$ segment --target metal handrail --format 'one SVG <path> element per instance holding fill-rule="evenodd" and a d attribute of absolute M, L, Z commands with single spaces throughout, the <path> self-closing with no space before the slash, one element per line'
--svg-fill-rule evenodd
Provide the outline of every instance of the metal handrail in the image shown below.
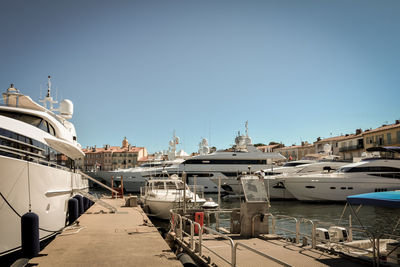
<path fill-rule="evenodd" d="M 229 241 L 230 242 L 231 250 L 231 261 L 230 263 L 232 267 L 235 267 L 236 265 L 235 247 L 235 242 L 229 237 L 223 234 L 208 227 L 203 226 L 203 229 L 207 231 L 217 235 Z M 214 254 L 216 254 L 215 251 Z"/>
<path fill-rule="evenodd" d="M 300 236 L 299 232 L 300 230 L 298 224 L 298 219 L 294 217 L 285 215 L 275 215 L 273 218 L 274 231 L 275 233 L 277 228 L 278 229 L 287 232 L 296 234 L 296 243 L 299 243 Z M 281 219 L 279 218 L 293 220 L 295 221 L 296 229 L 296 231 L 294 231 L 284 228 L 280 227 L 276 227 L 276 219 Z"/>
<path fill-rule="evenodd" d="M 296 225 L 296 240 L 297 238 L 297 232 L 300 236 L 301 233 L 303 236 L 310 237 L 312 241 L 312 248 L 316 248 L 316 228 L 315 224 L 312 220 L 304 218 L 302 218 Z M 308 223 L 310 223 L 312 228 L 311 231 L 311 235 L 306 235 L 308 234 L 302 233 L 300 231 L 300 224 L 301 222 Z"/>
<path fill-rule="evenodd" d="M 235 260 L 236 258 L 236 251 L 238 246 L 241 246 L 261 256 L 269 259 L 281 265 L 289 267 L 292 266 L 288 264 L 273 257 L 261 252 L 242 243 L 238 242 L 234 245 Z M 234 267 L 236 265 L 236 261 L 235 263 Z"/>

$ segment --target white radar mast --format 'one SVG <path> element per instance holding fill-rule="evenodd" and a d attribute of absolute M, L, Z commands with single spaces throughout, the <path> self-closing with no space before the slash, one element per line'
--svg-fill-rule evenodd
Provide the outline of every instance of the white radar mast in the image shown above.
<path fill-rule="evenodd" d="M 50 111 L 54 111 L 57 110 L 53 108 L 53 104 L 57 104 L 58 103 L 55 99 L 54 101 L 53 98 L 51 95 L 51 76 L 48 76 L 47 89 L 47 93 L 46 97 L 42 100 L 39 100 L 39 102 L 42 102 L 44 107 L 47 109 L 47 104 L 48 102 L 49 104 L 49 108 L 48 108 Z"/>

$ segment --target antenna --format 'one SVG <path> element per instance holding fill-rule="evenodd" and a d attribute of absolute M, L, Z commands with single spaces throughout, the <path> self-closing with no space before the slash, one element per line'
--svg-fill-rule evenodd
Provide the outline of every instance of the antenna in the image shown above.
<path fill-rule="evenodd" d="M 51 76 L 48 76 L 47 89 L 47 94 L 45 98 L 38 101 L 42 102 L 44 107 L 47 108 L 47 103 L 49 103 L 49 110 L 54 111 L 53 104 L 55 104 L 58 102 L 54 100 L 53 99 L 51 95 Z"/>
<path fill-rule="evenodd" d="M 246 133 L 247 138 L 249 136 L 248 133 L 248 119 L 245 123 Z"/>

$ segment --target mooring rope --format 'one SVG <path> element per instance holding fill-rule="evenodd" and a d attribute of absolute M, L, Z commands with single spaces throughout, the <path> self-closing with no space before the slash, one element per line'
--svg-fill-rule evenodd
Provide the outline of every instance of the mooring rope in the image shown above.
<path fill-rule="evenodd" d="M 18 217 L 22 218 L 22 217 L 14 208 L 7 200 L 1 192 L 0 193 L 1 196 L 5 202 L 12 210 Z M 40 228 L 38 229 L 46 232 L 54 233 L 61 232 L 62 230 L 62 229 L 54 231 L 55 230 L 49 230 L 38 227 Z"/>

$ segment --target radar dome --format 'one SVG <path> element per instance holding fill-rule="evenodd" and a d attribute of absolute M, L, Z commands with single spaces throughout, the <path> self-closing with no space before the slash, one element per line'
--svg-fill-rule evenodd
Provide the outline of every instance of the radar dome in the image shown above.
<path fill-rule="evenodd" d="M 73 112 L 73 104 L 71 100 L 65 99 L 60 102 L 60 106 L 59 111 L 60 109 L 60 115 L 66 119 L 68 119 L 72 118 Z"/>

